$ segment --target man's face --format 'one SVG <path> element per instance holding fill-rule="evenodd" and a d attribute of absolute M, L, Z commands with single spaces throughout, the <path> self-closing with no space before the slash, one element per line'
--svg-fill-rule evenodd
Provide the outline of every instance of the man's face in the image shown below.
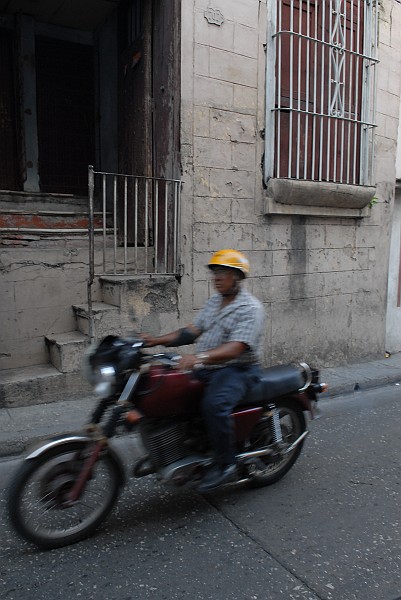
<path fill-rule="evenodd" d="M 234 269 L 223 267 L 214 267 L 212 270 L 213 281 L 216 291 L 223 295 L 229 294 L 232 290 L 236 288 L 238 280 L 238 275 Z"/>

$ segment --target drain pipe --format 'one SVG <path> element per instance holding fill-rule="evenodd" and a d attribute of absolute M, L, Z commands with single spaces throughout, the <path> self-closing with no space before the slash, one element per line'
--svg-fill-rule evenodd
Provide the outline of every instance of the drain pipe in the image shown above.
<path fill-rule="evenodd" d="M 88 308 L 88 314 L 89 334 L 92 343 L 95 337 L 94 326 L 94 322 L 92 300 L 92 287 L 94 280 L 94 167 L 90 164 L 88 167 L 88 197 L 89 201 L 88 212 L 88 223 L 89 245 L 89 277 L 87 286 Z"/>

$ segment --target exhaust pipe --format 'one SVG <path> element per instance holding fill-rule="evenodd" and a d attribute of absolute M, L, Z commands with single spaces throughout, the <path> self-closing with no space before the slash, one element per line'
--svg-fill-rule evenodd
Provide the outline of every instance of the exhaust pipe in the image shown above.
<path fill-rule="evenodd" d="M 300 442 L 304 440 L 309 433 L 309 431 L 305 431 L 301 436 L 294 441 L 292 445 L 283 452 L 284 455 L 291 452 Z"/>
<path fill-rule="evenodd" d="M 249 459 L 267 456 L 279 455 L 283 456 L 289 453 L 295 449 L 297 445 L 303 441 L 309 433 L 308 431 L 305 431 L 286 449 L 278 452 L 271 448 L 267 448 L 255 451 L 248 452 L 242 453 L 237 455 L 237 460 L 242 461 Z"/>

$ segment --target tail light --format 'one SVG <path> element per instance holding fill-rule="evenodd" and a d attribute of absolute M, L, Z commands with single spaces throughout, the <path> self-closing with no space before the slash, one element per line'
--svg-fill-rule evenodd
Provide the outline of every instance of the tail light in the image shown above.
<path fill-rule="evenodd" d="M 324 383 L 316 383 L 311 385 L 312 389 L 317 393 L 325 393 L 328 389 L 328 384 Z"/>

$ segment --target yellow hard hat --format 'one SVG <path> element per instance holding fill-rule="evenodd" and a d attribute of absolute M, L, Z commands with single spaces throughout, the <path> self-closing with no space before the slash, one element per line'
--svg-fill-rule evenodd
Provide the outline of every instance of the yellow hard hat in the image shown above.
<path fill-rule="evenodd" d="M 249 260 L 240 252 L 236 250 L 232 249 L 224 249 L 218 251 L 214 253 L 209 262 L 207 266 L 211 269 L 216 266 L 231 267 L 229 268 L 237 269 L 241 272 L 243 277 L 246 277 L 250 270 Z"/>

